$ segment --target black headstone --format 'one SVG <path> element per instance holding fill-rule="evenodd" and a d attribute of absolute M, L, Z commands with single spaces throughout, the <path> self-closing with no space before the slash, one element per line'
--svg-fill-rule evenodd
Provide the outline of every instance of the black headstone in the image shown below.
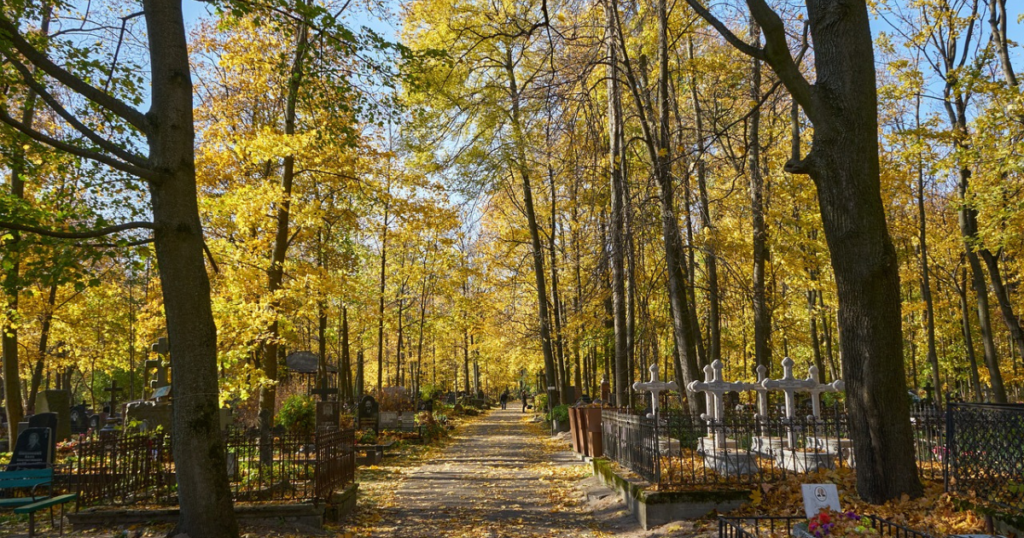
<path fill-rule="evenodd" d="M 425 401 L 420 401 L 417 408 L 418 411 L 424 411 L 433 412 L 434 404 L 434 400 L 430 399 Z"/>
<path fill-rule="evenodd" d="M 316 427 L 318 431 L 324 429 L 338 429 L 340 418 L 340 403 L 332 401 L 322 401 L 316 403 Z"/>
<path fill-rule="evenodd" d="M 45 468 L 53 464 L 53 445 L 54 437 L 52 428 L 30 427 L 20 432 L 16 442 L 12 457 L 7 467 L 7 471 Z"/>
<path fill-rule="evenodd" d="M 89 428 L 89 416 L 87 408 L 83 403 L 72 407 L 70 411 L 70 418 L 71 432 L 74 434 L 79 434 L 86 433 Z"/>
<path fill-rule="evenodd" d="M 365 395 L 361 400 L 358 409 L 359 418 L 368 418 L 379 415 L 379 404 L 371 395 Z"/>
<path fill-rule="evenodd" d="M 51 432 L 48 438 L 50 443 L 50 450 L 51 454 L 55 453 L 56 438 L 58 422 L 58 414 L 55 412 L 48 412 L 44 413 L 38 413 L 28 418 L 28 428 L 47 428 Z"/>

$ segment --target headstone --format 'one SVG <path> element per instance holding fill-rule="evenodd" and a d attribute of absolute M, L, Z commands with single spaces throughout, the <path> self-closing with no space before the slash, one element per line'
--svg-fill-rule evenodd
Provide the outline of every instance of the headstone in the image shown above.
<path fill-rule="evenodd" d="M 380 426 L 379 422 L 380 418 L 379 406 L 376 400 L 370 395 L 364 395 L 357 408 L 357 413 L 359 429 L 373 428 L 375 432 L 379 433 Z"/>
<path fill-rule="evenodd" d="M 39 392 L 36 397 L 35 409 L 37 413 L 55 413 L 57 420 L 56 427 L 54 431 L 54 437 L 56 441 L 64 441 L 71 437 L 71 420 L 70 413 L 71 397 L 69 392 L 62 390 L 45 390 Z"/>
<path fill-rule="evenodd" d="M 316 403 L 316 428 L 318 431 L 326 429 L 333 430 L 338 429 L 340 421 L 340 403 L 332 401 L 321 401 Z"/>
<path fill-rule="evenodd" d="M 837 512 L 841 511 L 837 488 L 835 484 L 802 484 L 801 488 L 803 497 L 805 513 L 809 520 L 819 514 L 822 509 L 826 509 Z"/>
<path fill-rule="evenodd" d="M 56 438 L 54 433 L 58 430 L 59 420 L 57 413 L 50 412 L 38 413 L 28 418 L 28 428 L 44 428 L 49 429 L 51 433 L 48 438 L 50 443 L 50 450 L 51 454 L 55 453 Z M 52 456 L 50 462 L 52 464 Z"/>
<path fill-rule="evenodd" d="M 647 415 L 648 418 L 656 418 L 657 414 L 659 395 L 662 392 L 670 390 L 677 390 L 678 387 L 675 381 L 666 382 L 660 381 L 658 377 L 659 373 L 657 363 L 651 365 L 649 369 L 651 376 L 649 382 L 637 382 L 633 384 L 633 390 L 651 392 L 651 402 L 650 411 Z"/>
<path fill-rule="evenodd" d="M 78 405 L 71 407 L 69 417 L 71 433 L 77 435 L 87 433 L 89 427 L 89 414 L 86 405 L 83 403 Z"/>
<path fill-rule="evenodd" d="M 51 429 L 43 427 L 28 427 L 21 431 L 18 436 L 11 459 L 7 467 L 7 471 L 45 468 L 53 464 L 53 449 L 54 441 Z"/>
<path fill-rule="evenodd" d="M 126 415 L 127 423 L 136 422 L 140 423 L 145 422 L 148 429 L 154 429 L 160 426 L 165 432 L 170 433 L 173 421 L 172 412 L 172 406 L 168 403 L 164 402 L 144 401 L 136 401 L 128 404 L 126 408 Z"/>

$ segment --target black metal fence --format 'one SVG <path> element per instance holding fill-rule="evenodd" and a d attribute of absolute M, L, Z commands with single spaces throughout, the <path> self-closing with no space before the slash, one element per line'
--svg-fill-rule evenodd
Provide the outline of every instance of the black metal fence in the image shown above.
<path fill-rule="evenodd" d="M 974 499 L 990 503 L 996 508 L 1020 514 L 1024 513 L 1024 404 L 950 404 L 947 413 L 947 424 L 948 438 L 946 465 L 946 492 L 971 495 Z"/>
<path fill-rule="evenodd" d="M 657 420 L 607 408 L 602 415 L 603 444 L 607 456 L 650 482 L 671 486 L 704 485 L 746 485 L 779 481 L 794 473 L 808 473 L 819 469 L 855 468 L 856 464 L 845 413 L 823 413 L 820 419 L 810 416 L 764 418 L 742 413 L 727 413 L 725 418 L 711 422 L 700 417 L 676 410 L 663 411 Z M 941 480 L 945 422 L 942 411 L 932 408 L 915 408 L 912 418 L 918 469 L 922 478 Z"/>
<path fill-rule="evenodd" d="M 802 535 L 794 533 L 794 527 L 808 520 L 802 516 L 759 516 L 757 517 L 719 517 L 719 538 L 786 538 Z M 873 528 L 878 531 L 878 535 L 884 538 L 933 538 L 932 535 L 916 531 L 877 516 L 870 515 L 865 516 L 871 523 Z"/>
<path fill-rule="evenodd" d="M 279 435 L 264 441 L 257 435 L 233 431 L 225 436 L 226 472 L 235 502 L 289 501 L 326 500 L 335 491 L 354 481 L 355 468 L 354 429 L 335 431 L 321 431 L 309 436 Z M 162 434 L 135 433 L 126 435 L 110 432 L 81 442 L 75 450 L 73 471 L 66 476 L 69 490 L 77 492 L 79 507 L 102 503 L 120 505 L 147 503 L 161 505 L 177 504 L 175 466 L 172 455 L 170 437 Z"/>

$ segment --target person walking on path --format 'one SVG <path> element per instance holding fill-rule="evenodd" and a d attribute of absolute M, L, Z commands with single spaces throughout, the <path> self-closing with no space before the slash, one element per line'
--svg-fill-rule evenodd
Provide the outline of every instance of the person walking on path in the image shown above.
<path fill-rule="evenodd" d="M 528 393 L 526 389 L 524 388 L 521 392 L 522 409 L 522 413 L 525 413 L 527 409 L 528 401 Z"/>
<path fill-rule="evenodd" d="M 509 396 L 508 389 L 506 389 L 501 393 L 500 398 L 501 408 L 504 410 L 508 409 L 507 408 L 507 404 Z"/>

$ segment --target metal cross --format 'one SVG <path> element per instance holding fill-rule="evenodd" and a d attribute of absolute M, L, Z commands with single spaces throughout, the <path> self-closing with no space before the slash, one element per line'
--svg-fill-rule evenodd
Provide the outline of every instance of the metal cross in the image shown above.
<path fill-rule="evenodd" d="M 329 387 L 327 384 L 327 380 L 325 377 L 321 377 L 319 382 L 318 387 L 310 391 L 312 394 L 320 396 L 321 401 L 326 401 L 328 396 L 335 395 L 339 392 L 337 388 Z"/>

